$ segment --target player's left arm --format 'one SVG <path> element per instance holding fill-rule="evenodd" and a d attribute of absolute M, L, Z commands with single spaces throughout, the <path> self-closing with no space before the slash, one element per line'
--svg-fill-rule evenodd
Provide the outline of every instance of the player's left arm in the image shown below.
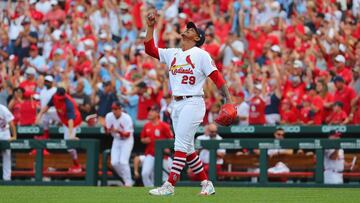
<path fill-rule="evenodd" d="M 219 90 L 220 90 L 222 95 L 226 98 L 226 103 L 232 103 L 232 99 L 229 91 L 225 81 L 222 75 L 218 70 L 214 70 L 209 76 L 211 79 L 216 85 Z"/>
<path fill-rule="evenodd" d="M 209 54 L 205 54 L 203 55 L 202 56 L 202 64 L 203 70 L 205 74 L 206 75 L 211 78 L 211 80 L 215 83 L 217 87 L 221 92 L 222 96 L 223 96 L 226 98 L 226 102 L 224 103 L 232 103 L 232 99 L 225 81 L 222 75 L 218 70 L 215 65 L 214 61 L 212 59 Z"/>

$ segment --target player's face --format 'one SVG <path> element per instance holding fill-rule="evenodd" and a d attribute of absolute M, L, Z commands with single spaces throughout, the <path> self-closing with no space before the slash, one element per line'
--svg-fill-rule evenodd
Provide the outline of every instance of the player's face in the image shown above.
<path fill-rule="evenodd" d="M 181 32 L 181 36 L 183 37 L 184 40 L 184 38 L 195 41 L 199 40 L 198 34 L 194 28 L 186 28 L 186 29 L 182 34 Z"/>
<path fill-rule="evenodd" d="M 112 112 L 114 113 L 115 117 L 120 117 L 121 116 L 121 112 L 122 112 L 121 108 L 112 108 Z"/>
<path fill-rule="evenodd" d="M 153 110 L 150 110 L 148 114 L 148 120 L 153 120 L 157 118 L 158 118 L 158 112 Z"/>
<path fill-rule="evenodd" d="M 284 135 L 285 135 L 284 131 L 280 130 L 277 130 L 274 134 L 275 138 L 278 139 L 284 139 Z"/>

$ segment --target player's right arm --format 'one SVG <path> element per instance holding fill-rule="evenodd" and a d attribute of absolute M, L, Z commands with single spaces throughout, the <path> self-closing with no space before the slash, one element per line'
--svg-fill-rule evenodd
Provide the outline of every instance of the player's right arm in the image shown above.
<path fill-rule="evenodd" d="M 156 21 L 156 16 L 155 18 L 156 13 L 152 11 L 148 13 L 146 18 L 147 28 L 147 33 L 145 39 L 144 46 L 145 44 L 145 52 L 149 55 L 155 58 L 160 59 L 158 49 L 155 45 L 155 43 L 153 37 L 154 29 Z"/>
<path fill-rule="evenodd" d="M 49 107 L 53 106 L 53 97 L 52 97 L 46 106 L 43 107 L 38 114 L 36 118 L 36 119 L 35 123 L 38 124 L 39 124 L 42 117 L 44 113 L 46 113 L 48 111 Z"/>

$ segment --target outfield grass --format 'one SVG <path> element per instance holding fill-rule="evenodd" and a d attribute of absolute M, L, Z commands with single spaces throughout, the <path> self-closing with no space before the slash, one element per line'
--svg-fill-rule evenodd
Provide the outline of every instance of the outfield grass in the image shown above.
<path fill-rule="evenodd" d="M 102 202 L 106 203 L 115 202 L 139 202 L 143 203 L 154 202 L 173 202 L 190 203 L 203 202 L 210 203 L 215 202 L 228 203 L 232 202 L 243 203 L 259 202 L 260 203 L 298 202 L 305 203 L 311 202 L 318 203 L 342 202 L 347 203 L 360 202 L 360 189 L 344 188 L 246 188 L 242 187 L 224 188 L 217 187 L 215 195 L 206 197 L 198 196 L 199 188 L 189 187 L 177 187 L 175 196 L 160 197 L 156 197 L 148 195 L 148 188 L 142 188 L 100 187 L 52 187 L 46 186 L 42 187 L 24 186 L 0 186 L 0 202 L 34 202 L 38 203 L 45 202 L 82 202 L 86 203 L 95 202 Z"/>

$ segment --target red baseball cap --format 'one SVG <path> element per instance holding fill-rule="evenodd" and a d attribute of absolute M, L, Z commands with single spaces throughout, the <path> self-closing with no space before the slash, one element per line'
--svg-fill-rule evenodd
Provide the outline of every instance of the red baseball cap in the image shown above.
<path fill-rule="evenodd" d="M 38 47 L 37 46 L 33 44 L 33 45 L 30 46 L 30 50 L 38 50 Z"/>
<path fill-rule="evenodd" d="M 77 56 L 79 57 L 83 56 L 84 58 L 86 55 L 87 54 L 83 51 L 79 51 L 81 52 L 78 52 Z"/>
<path fill-rule="evenodd" d="M 241 91 L 237 93 L 236 92 L 235 96 L 238 97 L 244 98 L 245 94 L 244 96 L 244 92 Z"/>

